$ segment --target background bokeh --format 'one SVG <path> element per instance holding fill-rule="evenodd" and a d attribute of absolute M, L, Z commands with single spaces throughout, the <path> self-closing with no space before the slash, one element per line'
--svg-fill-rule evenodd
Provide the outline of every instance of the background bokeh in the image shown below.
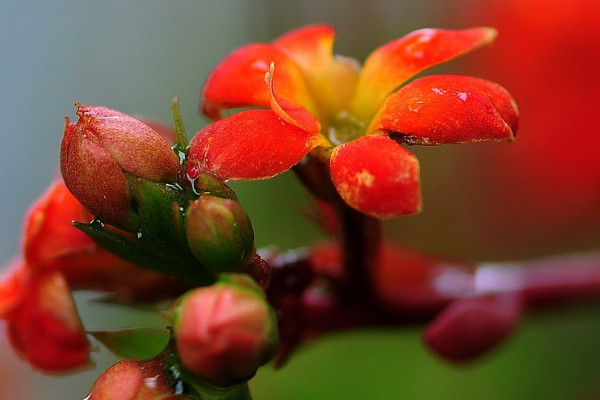
<path fill-rule="evenodd" d="M 2 132 L 0 147 L 0 266 L 18 252 L 22 215 L 57 173 L 58 149 L 66 115 L 74 118 L 74 102 L 103 105 L 128 113 L 170 122 L 169 101 L 177 95 L 190 134 L 207 123 L 197 113 L 199 90 L 211 67 L 232 49 L 250 41 L 268 41 L 287 30 L 309 23 L 327 22 L 337 26 L 336 53 L 363 59 L 372 49 L 417 28 L 433 26 L 455 28 L 479 25 L 499 26 L 500 35 L 495 45 L 433 70 L 468 73 L 498 81 L 515 94 L 524 118 L 517 142 L 511 145 L 483 144 L 414 149 L 421 162 L 425 208 L 422 214 L 385 223 L 386 233 L 396 239 L 430 251 L 469 258 L 506 260 L 598 248 L 600 233 L 600 179 L 597 110 L 600 7 L 591 1 L 485 0 L 393 0 L 347 1 L 205 0 L 55 1 L 49 2 L 0 0 L 0 113 Z M 264 367 L 252 384 L 256 399 L 491 399 L 591 399 L 600 397 L 600 314 L 596 303 L 528 316 L 518 331 L 501 349 L 472 365 L 456 367 L 440 362 L 420 345 L 419 327 L 337 334 L 305 347 L 279 372 Z M 236 190 L 253 220 L 259 247 L 274 243 L 286 248 L 305 245 L 321 234 L 300 216 L 299 209 L 309 206 L 306 194 L 290 175 L 269 181 L 236 184 Z M 0 399 L 82 399 L 94 380 L 115 359 L 101 349 L 96 355 L 97 369 L 66 377 L 46 377 L 32 370 L 13 355 L 0 333 Z M 91 293 L 77 296 L 87 328 L 97 329 L 135 324 L 162 326 L 149 314 L 135 314 L 91 302 Z"/>

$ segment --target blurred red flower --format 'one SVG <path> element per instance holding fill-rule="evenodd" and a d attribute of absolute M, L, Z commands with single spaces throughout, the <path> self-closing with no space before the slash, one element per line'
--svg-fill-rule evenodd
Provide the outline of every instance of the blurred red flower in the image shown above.
<path fill-rule="evenodd" d="M 500 33 L 492 51 L 486 52 L 472 64 L 478 72 L 485 71 L 489 78 L 502 82 L 516 98 L 522 112 L 519 138 L 510 149 L 488 147 L 481 150 L 477 159 L 478 167 L 471 169 L 481 174 L 477 191 L 484 198 L 485 210 L 475 216 L 486 228 L 486 240 L 491 241 L 511 237 L 515 242 L 527 240 L 522 246 L 545 246 L 554 250 L 585 246 L 582 240 L 598 230 L 600 219 L 600 122 L 597 115 L 599 105 L 600 81 L 600 2 L 583 0 L 463 0 L 464 12 L 458 13 L 461 24 L 488 24 L 497 28 Z"/>

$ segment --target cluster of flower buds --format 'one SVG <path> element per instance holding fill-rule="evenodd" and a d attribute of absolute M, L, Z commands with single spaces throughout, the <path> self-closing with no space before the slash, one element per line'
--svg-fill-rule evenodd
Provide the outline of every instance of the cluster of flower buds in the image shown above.
<path fill-rule="evenodd" d="M 78 228 L 118 255 L 142 266 L 165 275 L 175 276 L 189 285 L 200 287 L 189 292 L 180 300 L 173 314 L 174 340 L 183 368 L 199 378 L 219 387 L 227 388 L 244 383 L 273 355 L 278 343 L 277 322 L 261 286 L 268 282 L 268 265 L 255 253 L 253 229 L 249 218 L 233 192 L 221 179 L 201 170 L 191 177 L 183 172 L 187 160 L 185 134 L 178 130 L 174 146 L 146 123 L 124 114 L 102 107 L 84 106 L 77 104 L 78 123 L 67 122 L 61 153 L 61 165 L 66 186 L 96 218 L 91 224 L 77 223 Z M 98 382 L 89 399 L 100 398 L 108 390 L 113 376 L 132 376 L 130 388 L 137 398 L 146 398 L 149 389 L 135 380 L 152 368 L 140 362 L 129 360 L 113 366 Z M 174 112 L 175 125 L 181 127 Z"/>
<path fill-rule="evenodd" d="M 43 369 L 60 370 L 86 365 L 90 346 L 69 290 L 88 289 L 107 291 L 123 300 L 144 301 L 181 296 L 171 310 L 172 337 L 163 353 L 149 360 L 128 359 L 115 364 L 100 377 L 87 400 L 119 399 L 126 400 L 207 398 L 248 399 L 248 381 L 279 349 L 280 313 L 289 294 L 303 293 L 302 312 L 287 319 L 321 320 L 327 328 L 347 326 L 356 313 L 372 313 L 371 306 L 429 310 L 446 305 L 450 298 L 431 287 L 432 278 L 421 271 L 447 271 L 422 262 L 379 245 L 379 236 L 367 237 L 366 226 L 380 219 L 418 212 L 421 206 L 419 167 L 416 157 L 400 144 L 430 145 L 484 141 L 511 141 L 517 128 L 518 111 L 509 93 L 494 83 L 471 77 L 439 75 L 418 79 L 398 88 L 419 72 L 491 42 L 496 32 L 486 27 L 460 31 L 420 30 L 379 48 L 368 57 L 362 70 L 355 61 L 332 56 L 334 32 L 331 26 L 319 25 L 293 31 L 270 44 L 251 44 L 232 53 L 212 72 L 203 91 L 203 112 L 216 120 L 196 134 L 189 144 L 175 102 L 172 107 L 175 133 L 108 108 L 76 104 L 78 121 L 72 124 L 67 117 L 61 149 L 61 170 L 65 183 L 58 182 L 31 212 L 26 229 L 24 260 L 0 282 L 0 317 L 8 320 L 13 346 L 33 364 Z M 331 296 L 321 296 L 316 279 L 304 293 L 296 279 L 278 279 L 279 288 L 268 292 L 272 270 L 256 251 L 251 221 L 226 181 L 270 178 L 293 167 L 316 196 L 337 214 L 341 240 L 333 248 L 336 270 L 321 273 L 339 280 L 327 287 Z M 484 315 L 484 327 L 473 334 L 476 339 L 499 327 L 503 329 L 491 341 L 464 350 L 454 358 L 483 351 L 505 336 L 517 312 L 499 298 L 454 303 L 430 330 L 426 338 L 442 352 L 466 332 L 460 326 Z M 253 107 L 221 119 L 226 108 Z M 313 275 L 318 276 L 317 250 L 312 250 Z M 391 273 L 384 266 L 393 264 L 403 267 Z M 373 316 L 361 315 L 359 321 L 373 321 Z M 213 389 L 219 396 L 201 394 Z"/>
<path fill-rule="evenodd" d="M 186 138 L 184 133 L 177 136 L 177 143 L 172 147 L 172 140 L 138 119 L 104 107 L 77 105 L 78 122 L 74 123 L 67 121 L 61 151 L 61 168 L 67 187 L 102 224 L 78 225 L 81 229 L 115 253 L 136 263 L 164 274 L 176 276 L 193 284 L 209 284 L 222 272 L 244 271 L 255 254 L 253 230 L 249 219 L 233 192 L 220 180 L 204 172 L 191 178 L 184 174 Z M 105 223 L 121 231 L 105 229 Z"/>

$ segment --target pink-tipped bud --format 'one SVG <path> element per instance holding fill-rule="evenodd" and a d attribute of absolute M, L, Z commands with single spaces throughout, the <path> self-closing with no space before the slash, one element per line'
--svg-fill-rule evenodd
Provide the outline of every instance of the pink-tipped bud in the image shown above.
<path fill-rule="evenodd" d="M 215 273 L 240 271 L 250 260 L 254 253 L 254 235 L 250 220 L 244 209 L 237 201 L 206 194 L 190 203 L 185 220 L 187 241 L 192 252 L 201 263 Z"/>
<path fill-rule="evenodd" d="M 109 368 L 101 375 L 95 383 L 90 393 L 85 400 L 157 400 L 180 399 L 186 398 L 174 393 L 169 380 L 163 369 L 161 356 L 154 359 L 146 361 L 141 361 L 130 359 L 120 361 Z"/>
<path fill-rule="evenodd" d="M 224 274 L 216 284 L 188 292 L 181 300 L 174 312 L 174 329 L 177 351 L 184 366 L 191 371 L 215 385 L 224 387 L 247 380 L 253 376 L 259 367 L 269 361 L 274 354 L 278 343 L 278 334 L 276 318 L 273 310 L 267 302 L 264 292 L 249 276 L 241 274 Z"/>
<path fill-rule="evenodd" d="M 131 204 L 131 200 L 126 173 L 132 176 L 155 181 L 168 181 L 176 178 L 180 168 L 179 160 L 165 139 L 147 125 L 132 117 L 107 108 L 76 104 L 79 121 L 71 124 L 67 117 L 61 149 L 61 169 L 67 187 L 90 212 L 103 221 L 124 228 L 136 228 L 137 219 Z"/>
<path fill-rule="evenodd" d="M 503 295 L 465 298 L 454 301 L 435 318 L 426 329 L 423 335 L 423 340 L 427 346 L 440 356 L 450 361 L 461 362 L 469 361 L 490 351 L 495 348 L 505 339 L 509 336 L 519 319 L 522 305 L 518 295 L 507 294 Z"/>

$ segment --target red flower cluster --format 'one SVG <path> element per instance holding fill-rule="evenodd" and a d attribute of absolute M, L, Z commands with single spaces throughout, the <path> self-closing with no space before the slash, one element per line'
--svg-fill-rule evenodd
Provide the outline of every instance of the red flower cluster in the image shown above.
<path fill-rule="evenodd" d="M 231 53 L 211 72 L 203 91 L 203 112 L 214 120 L 223 117 L 225 108 L 258 107 L 268 108 L 243 111 L 213 123 L 198 133 L 191 143 L 186 173 L 193 180 L 203 171 L 224 179 L 264 179 L 283 172 L 296 164 L 313 149 L 312 155 L 329 163 L 329 170 L 337 192 L 348 205 L 368 215 L 383 218 L 418 212 L 421 206 L 418 162 L 415 157 L 397 143 L 428 145 L 483 141 L 510 141 L 517 127 L 518 111 L 510 95 L 498 85 L 481 79 L 452 75 L 436 75 L 415 80 L 397 89 L 419 72 L 460 55 L 489 42 L 496 36 L 491 28 L 476 28 L 458 31 L 428 29 L 417 31 L 376 49 L 367 59 L 362 70 L 355 61 L 332 55 L 334 31 L 329 25 L 315 25 L 292 31 L 271 43 L 249 44 Z"/>

